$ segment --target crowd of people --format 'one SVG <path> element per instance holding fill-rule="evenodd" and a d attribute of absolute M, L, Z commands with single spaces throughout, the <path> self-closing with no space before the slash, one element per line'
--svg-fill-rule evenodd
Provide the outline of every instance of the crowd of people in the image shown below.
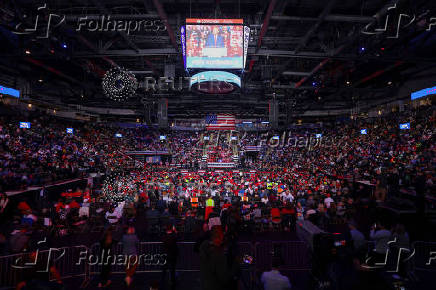
<path fill-rule="evenodd" d="M 223 269 L 226 283 L 220 285 L 207 269 L 214 263 L 224 263 L 224 246 L 231 249 L 241 232 L 294 231 L 298 220 L 308 220 L 330 233 L 340 225 L 347 227 L 356 250 L 366 246 L 366 240 L 375 240 L 375 256 L 383 256 L 387 249 L 387 242 L 394 236 L 405 245 L 410 243 L 410 238 L 402 224 L 392 224 L 392 231 L 384 220 L 375 221 L 368 211 L 373 206 L 399 196 L 401 190 L 413 188 L 418 212 L 423 215 L 427 198 L 434 198 L 435 166 L 435 107 L 428 106 L 403 112 L 398 112 L 370 120 L 356 120 L 324 127 L 315 132 L 307 129 L 295 129 L 291 131 L 268 131 L 245 133 L 223 132 L 216 138 L 206 139 L 208 132 L 184 131 L 159 131 L 141 127 L 123 128 L 101 124 L 75 123 L 68 124 L 75 129 L 74 134 L 65 133 L 66 125 L 51 117 L 28 115 L 31 129 L 19 129 L 17 116 L 0 117 L 0 187 L 3 192 L 80 176 L 92 172 L 101 172 L 101 180 L 73 192 L 65 192 L 55 201 L 44 200 L 42 205 L 24 201 L 13 205 L 5 194 L 0 199 L 0 216 L 9 219 L 15 216 L 13 233 L 2 232 L 14 244 L 2 246 L 4 251 L 18 252 L 30 246 L 32 229 L 41 224 L 46 227 L 57 225 L 56 237 L 67 235 L 66 231 L 89 224 L 94 216 L 103 218 L 103 228 L 109 229 L 118 224 L 127 226 L 132 236 L 132 222 L 140 217 L 145 221 L 147 234 L 180 232 L 186 238 L 197 238 L 199 255 L 204 266 L 202 276 L 207 289 L 221 289 L 234 287 L 237 263 L 227 262 Z M 173 160 L 152 164 L 143 161 L 131 166 L 132 157 L 126 155 L 126 151 L 165 151 Z M 230 162 L 236 152 L 241 162 L 228 170 L 209 170 L 204 162 Z M 261 276 L 265 285 L 270 285 L 278 276 L 277 271 Z M 399 123 L 410 122 L 410 130 L 399 130 Z M 112 244 L 112 236 L 105 234 L 106 246 Z M 102 286 L 108 283 L 107 273 L 103 273 Z M 243 150 L 248 146 L 260 147 L 250 152 Z M 287 288 L 290 282 L 282 279 L 280 283 Z M 133 274 L 129 271 L 126 282 L 131 280 Z M 185 164 L 183 171 L 175 164 Z M 280 289 L 274 286 L 264 286 L 268 289 Z M 368 134 L 361 134 L 361 129 L 366 129 Z M 169 263 L 169 273 L 174 270 Z M 315 138 L 315 133 L 323 135 Z"/>

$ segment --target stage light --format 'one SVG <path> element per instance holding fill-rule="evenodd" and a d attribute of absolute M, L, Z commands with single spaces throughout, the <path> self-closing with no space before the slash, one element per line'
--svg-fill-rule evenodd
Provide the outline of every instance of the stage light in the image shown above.
<path fill-rule="evenodd" d="M 316 86 L 316 82 L 313 82 L 312 85 L 315 86 Z"/>
<path fill-rule="evenodd" d="M 56 114 L 56 110 L 53 110 L 53 113 Z"/>
<path fill-rule="evenodd" d="M 30 50 L 25 50 L 25 54 L 30 55 L 31 54 Z"/>
<path fill-rule="evenodd" d="M 361 47 L 360 49 L 362 52 L 365 51 L 365 47 Z"/>
<path fill-rule="evenodd" d="M 54 48 L 53 50 L 52 48 L 50 51 L 51 54 L 54 54 L 55 52 Z"/>
<path fill-rule="evenodd" d="M 67 48 L 67 44 L 65 42 L 64 44 L 63 42 L 62 47 L 66 49 Z"/>
<path fill-rule="evenodd" d="M 351 84 L 350 81 L 346 81 L 346 84 L 349 85 Z"/>
<path fill-rule="evenodd" d="M 28 108 L 32 108 L 32 104 L 29 103 L 28 106 Z"/>
<path fill-rule="evenodd" d="M 40 78 L 38 81 L 38 82 L 42 83 L 43 81 L 44 80 Z"/>
<path fill-rule="evenodd" d="M 392 81 L 390 81 L 389 80 L 388 85 L 392 85 Z"/>
<path fill-rule="evenodd" d="M 384 51 L 385 49 L 386 48 L 382 47 L 381 50 Z"/>

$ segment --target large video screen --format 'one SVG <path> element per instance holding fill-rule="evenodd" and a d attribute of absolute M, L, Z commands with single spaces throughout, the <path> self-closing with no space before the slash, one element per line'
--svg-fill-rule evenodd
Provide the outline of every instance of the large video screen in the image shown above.
<path fill-rule="evenodd" d="M 186 30 L 186 68 L 226 69 L 242 69 L 244 65 L 244 48 L 243 44 L 244 40 L 244 30 L 241 19 L 241 25 L 229 24 L 227 23 L 239 23 L 231 20 L 223 19 L 198 19 L 194 22 L 187 19 Z"/>

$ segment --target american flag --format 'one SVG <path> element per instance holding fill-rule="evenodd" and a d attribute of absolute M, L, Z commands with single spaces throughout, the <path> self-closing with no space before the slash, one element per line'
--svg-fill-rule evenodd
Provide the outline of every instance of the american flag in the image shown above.
<path fill-rule="evenodd" d="M 219 115 L 212 114 L 214 115 L 210 115 L 206 116 L 206 129 L 209 130 L 235 130 L 235 116 L 228 114 L 217 114 Z"/>
<path fill-rule="evenodd" d="M 261 146 L 259 145 L 247 145 L 244 147 L 245 151 L 259 151 L 261 150 Z"/>

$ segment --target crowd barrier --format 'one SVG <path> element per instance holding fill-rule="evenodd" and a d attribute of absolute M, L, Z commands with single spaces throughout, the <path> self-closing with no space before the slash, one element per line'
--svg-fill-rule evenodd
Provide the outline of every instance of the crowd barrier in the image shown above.
<path fill-rule="evenodd" d="M 57 279 L 50 270 L 50 267 L 54 266 L 57 270 L 61 278 L 64 279 L 75 277 L 82 277 L 85 283 L 89 278 L 89 268 L 87 263 L 78 263 L 81 253 L 87 250 L 87 246 L 73 246 L 71 247 L 66 247 L 53 249 L 41 250 L 31 253 L 29 252 L 16 254 L 0 257 L 0 288 L 14 288 L 21 281 L 31 278 L 41 277 L 45 276 L 52 281 Z"/>
<path fill-rule="evenodd" d="M 0 288 L 14 288 L 18 282 L 22 281 L 37 271 L 44 273 L 52 280 L 56 279 L 46 271 L 52 265 L 56 267 L 61 279 L 76 278 L 81 278 L 84 285 L 89 280 L 90 276 L 98 274 L 101 270 L 101 251 L 100 244 L 96 243 L 88 249 L 85 245 L 38 251 L 38 259 L 32 258 L 28 252 L 0 257 Z M 253 265 L 242 264 L 241 270 L 247 273 L 259 273 L 271 268 L 273 259 L 279 259 L 282 265 L 280 270 L 287 271 L 310 271 L 312 262 L 310 246 L 306 242 L 300 241 L 263 241 L 255 243 L 245 242 L 238 242 L 237 247 L 237 253 L 241 258 L 247 255 L 253 257 Z M 412 242 L 410 261 L 413 266 L 411 270 L 415 272 L 419 271 L 436 272 L 436 242 Z M 162 258 L 161 263 L 150 263 L 150 261 L 157 261 L 156 255 L 164 254 L 163 244 L 159 242 L 143 242 L 138 244 L 138 255 L 142 254 L 144 259 L 136 268 L 136 273 L 158 272 L 162 271 L 162 263 L 166 258 Z M 200 266 L 199 254 L 194 251 L 195 242 L 178 242 L 178 262 L 176 268 L 179 272 L 199 271 Z M 116 263 L 112 268 L 112 273 L 117 274 L 125 273 L 126 265 L 122 263 Z M 120 242 L 115 248 L 113 255 L 123 255 L 123 247 Z"/>
<path fill-rule="evenodd" d="M 101 249 L 100 244 L 96 243 L 89 248 L 85 246 L 77 246 L 39 251 L 37 261 L 33 269 L 31 265 L 25 265 L 26 262 L 33 261 L 28 253 L 23 253 L 0 257 L 0 288 L 12 288 L 27 277 L 28 271 L 45 271 L 48 266 L 55 266 L 60 275 L 61 279 L 76 278 L 81 277 L 83 285 L 88 281 L 90 276 L 98 274 L 101 270 Z M 307 245 L 303 242 L 298 241 L 286 242 L 279 242 L 263 241 L 254 244 L 250 242 L 238 242 L 236 249 L 237 253 L 241 258 L 247 255 L 254 257 L 252 265 L 242 265 L 242 271 L 264 271 L 271 266 L 273 258 L 279 255 L 284 263 L 283 268 L 287 270 L 291 269 L 310 270 L 310 257 Z M 143 255 L 142 262 L 137 264 L 136 273 L 161 272 L 164 252 L 163 244 L 159 242 L 143 242 L 138 244 L 138 255 Z M 199 254 L 194 251 L 195 242 L 178 242 L 177 272 L 195 272 L 200 270 L 200 261 Z M 125 273 L 126 267 L 125 263 L 115 263 L 111 269 L 112 273 L 117 274 Z M 116 256 L 123 255 L 123 245 L 118 243 L 112 254 Z M 47 276 L 52 280 L 56 280 L 48 271 Z M 161 257 L 160 263 L 155 262 Z"/>

